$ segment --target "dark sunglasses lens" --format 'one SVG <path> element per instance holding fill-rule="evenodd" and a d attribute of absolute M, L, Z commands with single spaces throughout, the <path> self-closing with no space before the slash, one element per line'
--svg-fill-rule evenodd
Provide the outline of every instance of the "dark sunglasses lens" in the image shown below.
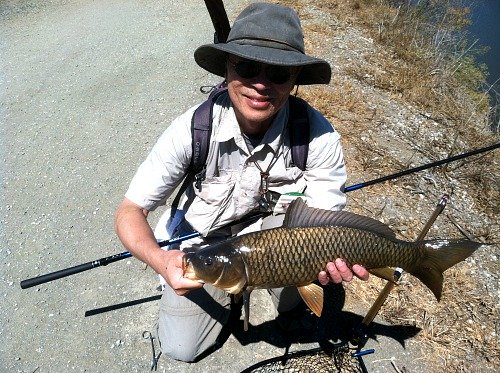
<path fill-rule="evenodd" d="M 266 70 L 266 74 L 269 80 L 274 83 L 277 84 L 282 84 L 290 80 L 291 75 L 290 70 L 288 67 L 275 66 L 269 66 Z"/>
<path fill-rule="evenodd" d="M 235 64 L 235 70 L 239 76 L 245 79 L 251 79 L 255 77 L 260 73 L 261 69 L 261 64 L 257 62 L 251 61 L 241 61 Z"/>
<path fill-rule="evenodd" d="M 241 77 L 245 79 L 250 79 L 254 78 L 260 74 L 263 65 L 261 63 L 253 61 L 240 61 L 234 65 L 236 73 Z M 273 65 L 265 67 L 266 76 L 272 83 L 277 84 L 282 84 L 288 81 L 291 77 L 290 68 L 286 67 L 278 66 L 271 66 Z"/>

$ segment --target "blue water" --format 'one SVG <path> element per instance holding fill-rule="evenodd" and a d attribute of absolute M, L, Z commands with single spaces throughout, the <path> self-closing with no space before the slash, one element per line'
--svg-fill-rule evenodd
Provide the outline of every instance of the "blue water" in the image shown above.
<path fill-rule="evenodd" d="M 488 79 L 489 84 L 495 83 L 500 84 L 500 59 L 500 0 L 473 0 L 471 3 L 471 16 L 472 24 L 469 29 L 472 39 L 479 39 L 479 44 L 490 48 L 488 52 L 480 57 L 480 61 L 485 63 L 488 67 L 490 75 Z"/>

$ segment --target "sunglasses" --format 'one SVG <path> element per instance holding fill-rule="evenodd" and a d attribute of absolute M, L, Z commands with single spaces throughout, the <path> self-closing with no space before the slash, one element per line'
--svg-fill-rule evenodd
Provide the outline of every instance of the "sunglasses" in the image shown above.
<path fill-rule="evenodd" d="M 269 81 L 275 84 L 283 84 L 289 81 L 292 75 L 293 75 L 290 67 L 264 64 L 256 61 L 248 60 L 241 60 L 235 63 L 228 59 L 229 64 L 233 67 L 237 74 L 242 78 L 247 79 L 251 79 L 257 77 L 261 73 L 262 69 L 264 69 L 266 77 Z"/>

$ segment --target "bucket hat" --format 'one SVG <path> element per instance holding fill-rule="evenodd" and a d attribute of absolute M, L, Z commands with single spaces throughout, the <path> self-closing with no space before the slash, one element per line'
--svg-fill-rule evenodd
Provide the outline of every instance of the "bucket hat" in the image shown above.
<path fill-rule="evenodd" d="M 273 65 L 286 66 L 302 66 L 301 71 L 296 80 L 296 84 L 300 85 L 319 84 L 328 84 L 331 77 L 331 66 L 324 60 L 306 55 L 304 48 L 304 38 L 298 14 L 290 8 L 270 3 L 253 3 L 244 9 L 236 19 L 225 43 L 205 44 L 196 49 L 194 53 L 195 60 L 199 66 L 216 75 L 224 77 L 226 68 L 226 57 L 228 53 L 247 59 Z"/>

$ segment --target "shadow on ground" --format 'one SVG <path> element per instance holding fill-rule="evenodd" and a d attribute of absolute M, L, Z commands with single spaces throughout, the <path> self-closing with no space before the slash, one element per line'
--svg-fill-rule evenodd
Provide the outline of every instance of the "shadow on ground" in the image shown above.
<path fill-rule="evenodd" d="M 383 337 L 393 339 L 405 350 L 406 341 L 419 333 L 420 329 L 414 326 L 402 325 L 387 325 L 373 321 L 369 328 L 363 328 L 365 338 L 357 345 L 350 343 L 358 334 L 354 334 L 353 330 L 359 330 L 364 316 L 353 312 L 343 311 L 345 303 L 345 289 L 340 285 L 329 285 L 324 288 L 325 299 L 322 317 L 317 318 L 304 306 L 301 310 L 299 327 L 288 330 L 284 330 L 279 324 L 276 319 L 263 322 L 257 325 L 249 325 L 249 330 L 244 332 L 244 324 L 242 318 L 242 306 L 233 305 L 230 319 L 223 331 L 216 346 L 198 358 L 197 362 L 202 361 L 224 346 L 231 335 L 242 348 L 249 345 L 263 343 L 273 346 L 284 351 L 283 354 L 259 362 L 243 370 L 243 372 L 262 372 L 297 371 L 318 371 L 336 368 L 338 372 L 367 372 L 362 357 L 356 358 L 352 354 L 363 350 L 369 340 L 377 342 Z M 157 295 L 150 297 L 117 304 L 91 310 L 86 312 L 86 316 L 96 315 L 118 309 L 156 300 L 161 296 Z M 293 344 L 300 344 L 310 347 L 314 345 L 320 347 L 293 352 L 289 352 Z"/>
<path fill-rule="evenodd" d="M 330 285 L 324 287 L 325 295 L 324 307 L 322 316 L 318 318 L 305 308 L 302 317 L 302 324 L 307 326 L 288 331 L 283 330 L 279 325 L 276 319 L 264 322 L 258 325 L 249 325 L 248 331 L 244 331 L 243 322 L 241 315 L 241 307 L 234 307 L 229 321 L 220 337 L 219 344 L 199 358 L 198 361 L 202 360 L 221 347 L 232 334 L 242 346 L 264 342 L 268 344 L 285 350 L 285 355 L 276 358 L 281 360 L 288 355 L 287 352 L 292 345 L 297 343 L 306 344 L 315 343 L 319 344 L 320 348 L 303 352 L 311 356 L 323 351 L 331 354 L 332 350 L 340 346 L 347 346 L 353 337 L 353 330 L 362 324 L 363 317 L 355 313 L 342 310 L 345 302 L 345 291 L 341 285 Z M 402 325 L 389 325 L 373 322 L 366 331 L 365 339 L 358 345 L 356 350 L 361 350 L 369 339 L 376 341 L 378 337 L 383 336 L 397 341 L 404 349 L 406 340 L 415 336 L 421 329 L 414 326 Z"/>

